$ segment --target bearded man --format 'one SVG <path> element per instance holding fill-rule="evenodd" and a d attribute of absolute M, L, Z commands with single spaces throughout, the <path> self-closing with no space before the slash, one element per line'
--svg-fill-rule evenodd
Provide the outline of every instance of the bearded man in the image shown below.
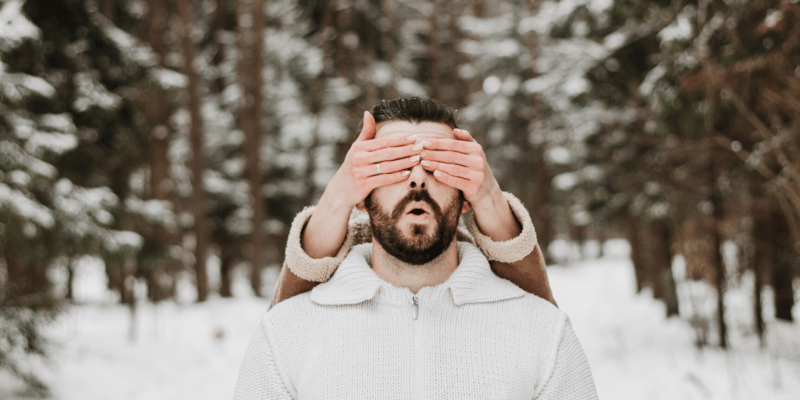
<path fill-rule="evenodd" d="M 287 255 L 271 309 L 262 316 L 260 326 L 245 356 L 235 392 L 235 399 L 596 399 L 596 393 L 588 363 L 566 315 L 554 306 L 530 217 L 516 198 L 500 191 L 480 147 L 466 131 L 457 129 L 453 110 L 431 99 L 404 98 L 381 102 L 364 116 L 364 129 L 317 205 L 298 214 L 290 233 Z M 352 206 L 369 214 L 369 224 L 347 226 Z M 472 208 L 471 236 L 458 230 L 459 216 Z"/>

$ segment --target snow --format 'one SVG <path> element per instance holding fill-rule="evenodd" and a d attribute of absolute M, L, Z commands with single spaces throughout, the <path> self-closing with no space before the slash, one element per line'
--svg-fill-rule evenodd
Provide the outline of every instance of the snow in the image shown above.
<path fill-rule="evenodd" d="M 572 256 L 572 263 L 548 267 L 551 285 L 560 308 L 568 314 L 590 364 L 600 398 L 620 400 L 705 399 L 717 400 L 738 399 L 780 400 L 796 399 L 800 384 L 800 343 L 797 325 L 783 324 L 768 318 L 768 348 L 760 351 L 753 335 L 740 324 L 748 319 L 746 294 L 751 290 L 746 277 L 726 295 L 731 321 L 731 350 L 725 351 L 713 346 L 699 350 L 694 345 L 695 331 L 688 321 L 689 313 L 682 308 L 682 318 L 665 318 L 665 306 L 646 292 L 636 294 L 628 243 L 617 239 L 602 244 L 592 240 L 581 249 L 573 243 L 559 241 L 565 251 L 560 256 Z M 234 275 L 234 299 L 225 299 L 214 296 L 202 304 L 191 304 L 192 285 L 182 279 L 187 293 L 180 302 L 139 303 L 134 314 L 127 307 L 110 303 L 115 298 L 105 290 L 104 267 L 99 259 L 86 257 L 76 264 L 76 293 L 79 303 L 62 316 L 49 332 L 60 345 L 54 364 L 41 370 L 57 398 L 64 400 L 96 400 L 112 398 L 122 400 L 220 399 L 231 398 L 244 352 L 257 328 L 258 317 L 268 309 L 269 300 L 253 297 L 241 268 Z M 0 399 L 23 400 L 16 393 L 22 385 L 6 374 L 0 373 Z M 274 285 L 277 269 L 268 269 L 264 279 Z M 604 258 L 580 260 L 576 254 L 581 251 L 588 257 L 596 257 L 602 247 Z M 679 296 L 684 296 L 687 283 L 679 280 Z M 706 283 L 691 282 L 697 288 Z"/>
<path fill-rule="evenodd" d="M 143 44 L 126 32 L 118 28 L 99 12 L 95 9 L 96 5 L 89 5 L 89 15 L 93 23 L 98 26 L 109 40 L 113 42 L 114 46 L 120 49 L 122 56 L 126 58 L 129 62 L 135 63 L 143 67 L 150 67 L 156 65 L 156 58 L 150 47 Z"/>
<path fill-rule="evenodd" d="M 76 98 L 73 103 L 73 107 L 79 112 L 86 112 L 90 107 L 95 106 L 105 110 L 116 108 L 121 102 L 121 98 L 116 94 L 110 92 L 99 82 L 93 79 L 88 73 L 81 72 L 74 75 L 74 83 L 76 87 Z"/>
<path fill-rule="evenodd" d="M 188 79 L 185 75 L 175 71 L 163 68 L 153 68 L 149 70 L 150 80 L 156 83 L 161 89 L 170 91 L 184 88 L 186 86 Z"/>
<path fill-rule="evenodd" d="M 647 75 L 639 87 L 639 93 L 645 97 L 649 96 L 653 93 L 656 84 L 668 71 L 667 67 L 662 64 L 660 64 L 655 67 L 649 71 Z"/>
<path fill-rule="evenodd" d="M 692 26 L 688 18 L 684 15 L 679 15 L 673 23 L 660 31 L 657 35 L 662 42 L 669 42 L 679 40 L 685 40 L 691 38 L 693 31 Z"/>
<path fill-rule="evenodd" d="M 40 34 L 40 30 L 22 14 L 21 9 L 24 2 L 19 0 L 13 0 L 5 3 L 0 9 L 0 53 L 4 53 L 17 47 L 25 40 L 34 40 L 39 38 Z"/>
<path fill-rule="evenodd" d="M 22 100 L 32 94 L 47 98 L 53 97 L 56 92 L 55 88 L 42 78 L 22 73 L 5 73 L 0 68 L 0 94 L 15 102 Z"/>
<path fill-rule="evenodd" d="M 131 197 L 124 201 L 126 211 L 131 213 L 140 215 L 146 219 L 152 224 L 172 227 L 176 225 L 176 219 L 172 209 L 172 205 L 170 201 L 153 199 L 147 200 L 143 200 Z"/>
<path fill-rule="evenodd" d="M 106 250 L 111 253 L 126 252 L 134 252 L 140 249 L 144 243 L 143 237 L 137 233 L 132 231 L 111 231 L 105 239 L 104 245 Z"/>
<path fill-rule="evenodd" d="M 30 220 L 43 227 L 48 228 L 53 227 L 55 221 L 51 211 L 36 201 L 27 197 L 26 195 L 19 191 L 10 187 L 3 183 L 0 183 L 0 210 L 6 212 L 10 211 L 25 220 Z"/>
<path fill-rule="evenodd" d="M 25 144 L 25 150 L 30 154 L 38 156 L 42 154 L 46 151 L 56 154 L 62 154 L 77 147 L 78 141 L 76 136 L 71 134 L 40 132 L 34 132 L 28 139 Z"/>
<path fill-rule="evenodd" d="M 581 6 L 586 6 L 591 13 L 599 16 L 612 6 L 614 0 L 562 0 L 560 1 L 545 1 L 540 4 L 538 13 L 534 16 L 522 19 L 519 24 L 518 32 L 523 35 L 533 31 L 540 35 L 547 35 L 556 26 L 564 23 L 577 8 Z"/>

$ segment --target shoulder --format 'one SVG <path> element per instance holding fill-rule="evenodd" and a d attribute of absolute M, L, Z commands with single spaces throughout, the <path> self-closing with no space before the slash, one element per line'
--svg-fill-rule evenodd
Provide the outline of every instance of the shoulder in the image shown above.
<path fill-rule="evenodd" d="M 567 318 L 567 315 L 561 310 L 548 301 L 531 293 L 525 292 L 522 296 L 511 300 L 516 303 L 513 307 L 518 307 L 529 318 L 534 322 L 546 324 L 550 325 L 554 324 L 561 327 Z"/>
<path fill-rule="evenodd" d="M 568 319 L 566 314 L 549 302 L 531 293 L 526 292 L 521 296 L 496 302 L 492 305 L 492 312 L 502 314 L 504 319 L 521 330 L 523 336 L 535 341 L 540 351 L 548 352 L 557 347 Z"/>
<path fill-rule="evenodd" d="M 281 324 L 290 320 L 295 324 L 303 322 L 305 316 L 315 308 L 315 303 L 310 300 L 310 290 L 282 301 L 275 305 L 261 316 L 261 324 Z"/>

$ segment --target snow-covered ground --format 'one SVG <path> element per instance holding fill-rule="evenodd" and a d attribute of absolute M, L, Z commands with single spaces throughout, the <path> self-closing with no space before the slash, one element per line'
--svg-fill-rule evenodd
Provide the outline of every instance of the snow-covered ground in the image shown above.
<path fill-rule="evenodd" d="M 768 321 L 772 333 L 766 350 L 760 350 L 756 339 L 746 328 L 743 308 L 748 303 L 738 298 L 745 290 L 732 290 L 726 299 L 731 305 L 731 350 L 724 351 L 712 346 L 699 351 L 694 345 L 695 331 L 685 318 L 664 318 L 664 306 L 646 293 L 635 295 L 635 281 L 624 243 L 607 243 L 605 257 L 548 268 L 551 284 L 560 307 L 569 315 L 588 357 L 601 399 L 799 399 L 800 392 L 800 335 L 797 327 Z M 268 301 L 245 295 L 241 284 L 236 299 L 213 298 L 202 304 L 168 302 L 159 305 L 141 304 L 136 313 L 135 341 L 131 340 L 131 314 L 128 308 L 98 300 L 74 307 L 51 328 L 52 336 L 61 344 L 53 363 L 43 373 L 58 400 L 122 400 L 231 399 L 242 356 L 256 328 L 258 316 L 268 308 Z M 19 400 L 21 384 L 0 373 L 0 399 Z M 88 263 L 81 277 L 87 294 L 97 285 L 98 276 Z M 689 293 L 682 285 L 680 291 Z"/>

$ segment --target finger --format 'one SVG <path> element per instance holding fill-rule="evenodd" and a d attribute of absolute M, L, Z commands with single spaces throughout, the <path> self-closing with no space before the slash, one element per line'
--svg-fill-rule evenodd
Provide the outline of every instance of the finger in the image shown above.
<path fill-rule="evenodd" d="M 416 141 L 416 136 L 408 134 L 393 134 L 380 138 L 359 142 L 359 146 L 360 150 L 369 151 L 376 151 L 384 148 L 402 146 L 412 144 Z"/>
<path fill-rule="evenodd" d="M 410 170 L 403 170 L 405 171 L 400 171 L 389 174 L 384 174 L 376 175 L 366 179 L 365 183 L 371 190 L 378 187 L 392 184 L 404 181 L 410 174 Z"/>
<path fill-rule="evenodd" d="M 388 174 L 412 168 L 421 162 L 419 156 L 414 156 L 392 161 L 379 163 L 380 165 L 380 171 L 379 173 L 375 163 L 362 167 L 365 173 L 364 176 L 372 176 L 380 174 Z"/>
<path fill-rule="evenodd" d="M 430 143 L 425 146 L 426 149 L 455 151 L 466 154 L 478 154 L 482 152 L 482 147 L 475 142 L 449 139 L 439 139 L 425 138 Z"/>
<path fill-rule="evenodd" d="M 420 154 L 422 150 L 415 150 L 413 144 L 400 147 L 393 147 L 385 148 L 363 154 L 365 158 L 369 163 L 374 163 L 386 161 L 391 161 L 409 157 Z"/>
<path fill-rule="evenodd" d="M 426 160 L 422 160 L 421 164 L 424 169 L 432 172 L 435 171 L 442 171 L 452 176 L 458 177 L 470 180 L 474 178 L 477 172 L 463 166 L 453 164 L 449 164 Z"/>
<path fill-rule="evenodd" d="M 454 137 L 458 140 L 463 141 L 472 142 L 476 142 L 469 132 L 465 130 L 461 129 L 454 129 L 453 132 Z"/>
<path fill-rule="evenodd" d="M 469 180 L 462 178 L 453 176 L 443 171 L 438 170 L 433 173 L 435 179 L 440 182 L 451 187 L 464 191 L 468 188 Z"/>
<path fill-rule="evenodd" d="M 374 138 L 376 131 L 376 124 L 373 116 L 367 111 L 365 111 L 363 117 L 363 126 L 358 138 L 357 137 L 356 142 L 370 140 Z"/>
<path fill-rule="evenodd" d="M 479 155 L 471 154 L 467 154 L 451 151 L 445 151 L 429 150 L 427 148 L 424 152 L 420 153 L 421 158 L 425 160 L 435 161 L 443 163 L 459 165 L 473 169 L 483 169 L 484 159 Z"/>

